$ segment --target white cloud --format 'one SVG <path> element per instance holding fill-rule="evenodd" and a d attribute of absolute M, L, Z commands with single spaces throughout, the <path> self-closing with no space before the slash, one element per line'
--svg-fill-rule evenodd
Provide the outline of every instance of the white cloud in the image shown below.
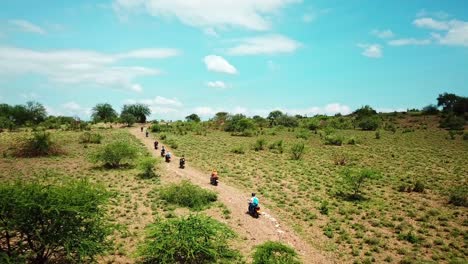
<path fill-rule="evenodd" d="M 155 119 L 156 118 L 160 119 L 162 114 L 166 115 L 170 114 L 173 115 L 182 112 L 183 103 L 176 98 L 168 98 L 160 96 L 156 96 L 155 98 L 151 99 L 128 99 L 123 102 L 126 104 L 134 104 L 139 103 L 147 105 L 151 111 L 151 118 Z"/>
<path fill-rule="evenodd" d="M 395 35 L 392 31 L 388 29 L 384 30 L 380 30 L 376 29 L 377 30 L 372 30 L 371 33 L 372 34 L 382 39 L 393 38 Z"/>
<path fill-rule="evenodd" d="M 468 22 L 454 19 L 455 20 L 445 21 L 436 20 L 432 18 L 418 18 L 412 23 L 418 27 L 430 29 L 434 30 L 445 31 L 445 33 L 431 33 L 432 37 L 440 44 L 444 45 L 463 46 L 468 46 Z"/>
<path fill-rule="evenodd" d="M 77 103 L 73 101 L 71 101 L 61 105 L 62 111 L 64 114 L 62 115 L 71 116 L 77 116 L 87 118 L 91 116 L 92 110 L 91 108 L 84 107 Z M 58 114 L 62 112 L 56 112 L 56 111 L 49 108 L 49 110 L 52 110 L 52 112 Z"/>
<path fill-rule="evenodd" d="M 113 7 L 119 16 L 125 15 L 129 11 L 143 11 L 148 13 L 153 16 L 168 18 L 175 18 L 185 24 L 196 27 L 205 28 L 211 27 L 214 28 L 239 27 L 254 30 L 267 30 L 271 28 L 271 16 L 278 14 L 281 9 L 286 6 L 293 3 L 301 2 L 301 0 L 239 0 L 235 1 L 229 0 L 130 0 L 114 0 Z"/>
<path fill-rule="evenodd" d="M 431 40 L 429 39 L 421 39 L 408 38 L 404 39 L 395 39 L 388 42 L 389 45 L 393 46 L 397 46 L 414 45 L 427 45 L 431 44 Z"/>
<path fill-rule="evenodd" d="M 431 12 L 424 9 L 421 9 L 417 14 L 416 16 L 419 17 L 436 17 L 440 19 L 446 19 L 450 17 L 450 14 L 447 13 L 443 11 L 439 11 Z"/>
<path fill-rule="evenodd" d="M 225 89 L 227 88 L 227 85 L 222 81 L 210 81 L 206 83 L 207 86 L 212 88 Z"/>
<path fill-rule="evenodd" d="M 44 35 L 46 32 L 44 29 L 39 26 L 32 23 L 26 20 L 22 20 L 19 19 L 15 20 L 10 20 L 8 21 L 9 23 L 17 28 L 22 31 L 32 33 Z"/>
<path fill-rule="evenodd" d="M 237 69 L 226 60 L 223 57 L 215 55 L 209 55 L 204 58 L 204 62 L 208 70 L 211 71 L 224 73 L 231 74 L 236 74 L 238 73 Z"/>
<path fill-rule="evenodd" d="M 63 50 L 41 51 L 12 47 L 0 47 L 0 75 L 10 76 L 14 75 L 37 74 L 47 77 L 49 81 L 62 84 L 88 85 L 141 92 L 143 89 L 140 84 L 135 82 L 136 78 L 144 76 L 154 76 L 160 74 L 160 70 L 156 69 L 136 66 L 116 66 L 115 64 L 123 59 L 134 58 L 146 58 L 150 59 L 170 57 L 178 54 L 175 50 L 163 49 L 151 49 L 135 50 L 124 53 L 110 54 L 99 53 L 95 51 L 75 50 Z"/>
<path fill-rule="evenodd" d="M 33 92 L 28 92 L 30 93 L 24 93 L 20 94 L 20 96 L 27 100 L 35 100 L 39 98 L 40 96 Z"/>
<path fill-rule="evenodd" d="M 304 14 L 302 17 L 302 21 L 306 23 L 310 23 L 314 21 L 316 18 L 315 14 L 311 13 L 306 13 L 308 14 Z"/>
<path fill-rule="evenodd" d="M 206 28 L 205 30 L 204 28 L 204 33 L 209 36 L 214 37 L 219 37 L 219 34 L 212 28 Z"/>
<path fill-rule="evenodd" d="M 382 47 L 378 44 L 358 44 L 357 46 L 363 49 L 363 51 L 361 54 L 367 57 L 374 58 L 380 58 L 383 56 Z"/>
<path fill-rule="evenodd" d="M 159 96 L 156 96 L 154 100 L 154 104 L 159 105 L 167 105 L 171 106 L 180 107 L 183 105 L 177 98 L 172 98 L 172 99 Z"/>
<path fill-rule="evenodd" d="M 413 23 L 415 26 L 423 28 L 427 28 L 437 30 L 448 30 L 449 28 L 449 24 L 448 22 L 440 21 L 435 20 L 431 18 L 419 18 L 415 20 L 414 19 Z"/>
<path fill-rule="evenodd" d="M 296 51 L 302 44 L 294 40 L 281 35 L 268 35 L 264 36 L 243 39 L 240 44 L 227 50 L 230 55 L 251 55 L 266 54 L 289 53 Z"/>

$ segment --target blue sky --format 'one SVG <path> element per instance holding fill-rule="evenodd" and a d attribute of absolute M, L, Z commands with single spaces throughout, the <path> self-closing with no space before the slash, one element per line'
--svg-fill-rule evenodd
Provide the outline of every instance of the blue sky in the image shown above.
<path fill-rule="evenodd" d="M 206 118 L 219 111 L 266 115 L 271 110 L 280 109 L 291 114 L 347 113 L 367 103 L 382 112 L 424 106 L 434 102 L 437 95 L 443 92 L 452 92 L 464 96 L 468 95 L 468 1 L 404 0 L 378 1 L 372 0 L 328 1 L 286 0 L 136 0 L 80 1 L 2 1 L 0 11 L 0 103 L 19 104 L 32 99 L 43 103 L 51 114 L 75 115 L 88 119 L 91 108 L 98 103 L 110 102 L 119 112 L 123 104 L 138 102 L 148 104 L 153 112 L 152 118 L 179 119 L 191 113 L 196 113 Z"/>

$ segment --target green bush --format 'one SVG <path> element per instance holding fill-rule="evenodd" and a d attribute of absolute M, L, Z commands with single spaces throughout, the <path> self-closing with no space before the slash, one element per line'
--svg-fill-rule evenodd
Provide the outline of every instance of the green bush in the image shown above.
<path fill-rule="evenodd" d="M 161 126 L 159 124 L 155 123 L 151 125 L 150 130 L 152 132 L 157 133 L 161 132 Z"/>
<path fill-rule="evenodd" d="M 33 157 L 42 156 L 55 155 L 61 153 L 55 142 L 51 138 L 51 134 L 47 132 L 35 132 L 32 136 L 25 141 L 20 143 L 20 145 L 17 149 L 15 156 L 24 157 Z"/>
<path fill-rule="evenodd" d="M 110 195 L 99 185 L 82 180 L 68 180 L 59 183 L 47 184 L 35 181 L 31 182 L 1 183 L 0 188 L 0 251 L 8 256 L 8 263 L 48 263 L 53 260 L 60 260 L 65 263 L 82 263 L 90 260 L 107 249 L 109 244 L 106 240 L 111 231 L 110 225 L 105 221 L 105 208 L 103 208 Z"/>
<path fill-rule="evenodd" d="M 291 149 L 292 159 L 295 160 L 300 160 L 305 152 L 305 144 L 301 142 L 302 143 L 297 143 L 292 146 Z"/>
<path fill-rule="evenodd" d="M 310 132 L 306 130 L 301 130 L 296 133 L 296 138 L 301 139 L 308 140 L 310 136 Z"/>
<path fill-rule="evenodd" d="M 379 130 L 378 129 L 375 133 L 375 139 L 380 139 L 381 138 L 381 134 Z"/>
<path fill-rule="evenodd" d="M 463 117 L 457 116 L 453 114 L 448 114 L 448 115 L 440 120 L 440 127 L 445 128 L 451 130 L 463 130 L 465 124 L 465 120 Z"/>
<path fill-rule="evenodd" d="M 165 142 L 167 145 L 173 149 L 177 149 L 179 145 L 178 144 L 175 139 L 171 138 L 170 139 L 166 139 Z"/>
<path fill-rule="evenodd" d="M 298 258 L 298 256 L 294 249 L 290 247 L 279 242 L 268 241 L 256 247 L 253 256 L 253 264 L 297 264 L 301 263 Z"/>
<path fill-rule="evenodd" d="M 165 187 L 160 190 L 160 195 L 161 199 L 169 203 L 190 208 L 197 211 L 201 210 L 207 207 L 208 205 L 217 200 L 217 194 L 211 191 L 202 188 L 193 184 L 188 181 L 183 181 L 178 184 L 171 184 Z"/>
<path fill-rule="evenodd" d="M 334 134 L 330 134 L 325 136 L 325 143 L 326 145 L 330 145 L 341 146 L 343 144 L 344 138 L 343 136 Z"/>
<path fill-rule="evenodd" d="M 284 144 L 283 140 L 280 140 L 276 141 L 271 144 L 270 144 L 268 148 L 272 151 L 275 152 L 280 153 L 280 154 L 284 152 Z"/>
<path fill-rule="evenodd" d="M 255 151 L 259 151 L 264 150 L 267 143 L 265 139 L 261 138 L 259 139 L 257 139 L 253 147 L 253 148 Z"/>
<path fill-rule="evenodd" d="M 164 220 L 148 226 L 148 234 L 145 240 L 139 247 L 138 252 L 142 263 L 195 263 L 199 264 L 212 263 L 236 263 L 240 258 L 240 253 L 230 249 L 228 243 L 230 239 L 235 237 L 235 233 L 225 225 L 211 218 L 201 215 L 189 215 L 188 217 Z"/>
<path fill-rule="evenodd" d="M 370 117 L 365 117 L 358 121 L 358 127 L 362 129 L 363 130 L 375 130 L 379 127 L 380 123 L 380 120 L 378 116 L 368 116 Z"/>
<path fill-rule="evenodd" d="M 350 145 L 356 145 L 358 142 L 356 138 L 355 137 L 351 137 L 347 140 L 347 144 Z"/>
<path fill-rule="evenodd" d="M 450 203 L 456 206 L 463 206 L 467 207 L 468 205 L 468 187 L 464 186 L 456 186 L 458 187 L 454 187 L 450 192 L 449 199 L 449 203 Z"/>
<path fill-rule="evenodd" d="M 167 136 L 166 134 L 160 134 L 159 138 L 162 140 L 166 140 Z"/>
<path fill-rule="evenodd" d="M 138 150 L 132 145 L 126 142 L 122 141 L 116 141 L 106 145 L 94 153 L 90 154 L 90 160 L 94 163 L 100 163 L 107 167 L 116 168 L 121 166 L 126 163 L 130 163 L 137 158 Z"/>
<path fill-rule="evenodd" d="M 141 171 L 140 176 L 142 178 L 146 179 L 153 178 L 157 176 L 154 169 L 155 165 L 160 160 L 150 157 L 145 157 L 140 160 L 138 166 Z"/>
<path fill-rule="evenodd" d="M 418 180 L 415 184 L 412 191 L 421 193 L 424 192 L 425 188 L 425 184 L 422 181 Z"/>
<path fill-rule="evenodd" d="M 92 133 L 87 131 L 82 134 L 79 139 L 80 143 L 96 144 L 100 144 L 103 138 L 101 134 L 97 133 Z"/>
<path fill-rule="evenodd" d="M 245 151 L 243 147 L 241 146 L 239 146 L 234 148 L 230 151 L 233 153 L 238 154 L 245 154 Z"/>
<path fill-rule="evenodd" d="M 355 199 L 361 199 L 361 190 L 365 183 L 369 180 L 375 180 L 380 178 L 380 174 L 373 170 L 369 169 L 357 169 L 353 170 L 348 168 L 343 170 L 341 174 L 344 181 L 344 187 L 351 192 L 350 198 Z"/>

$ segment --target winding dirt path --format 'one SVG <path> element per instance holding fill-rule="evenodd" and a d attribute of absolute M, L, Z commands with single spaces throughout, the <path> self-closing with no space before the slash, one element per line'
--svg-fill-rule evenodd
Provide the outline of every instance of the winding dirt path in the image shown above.
<path fill-rule="evenodd" d="M 244 239 L 242 247 L 247 250 L 251 249 L 254 246 L 267 241 L 279 241 L 293 247 L 299 254 L 304 263 L 334 263 L 330 259 L 322 254 L 296 235 L 289 227 L 282 225 L 280 220 L 275 217 L 269 210 L 262 205 L 262 214 L 259 219 L 252 218 L 246 213 L 250 194 L 230 186 L 224 184 L 221 177 L 219 186 L 213 186 L 209 184 L 209 173 L 202 172 L 192 167 L 187 163 L 185 169 L 178 169 L 178 158 L 173 155 L 173 162 L 169 163 L 164 163 L 164 166 L 170 174 L 176 175 L 180 178 L 189 180 L 193 183 L 207 189 L 215 191 L 218 195 L 218 200 L 224 204 L 231 212 L 231 218 L 228 220 L 220 218 L 233 229 Z M 130 128 L 130 132 L 144 144 L 152 155 L 160 158 L 160 152 L 154 150 L 154 139 L 151 137 L 146 138 L 144 133 L 140 132 L 140 127 Z M 259 196 L 261 204 L 263 198 Z"/>

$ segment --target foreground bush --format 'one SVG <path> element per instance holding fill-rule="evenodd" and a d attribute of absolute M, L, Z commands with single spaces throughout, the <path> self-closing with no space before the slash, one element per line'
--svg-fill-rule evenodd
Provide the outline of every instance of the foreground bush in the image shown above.
<path fill-rule="evenodd" d="M 32 136 L 25 141 L 21 143 L 16 152 L 14 156 L 25 157 L 34 157 L 41 156 L 56 155 L 60 153 L 60 150 L 55 143 L 51 138 L 51 134 L 47 132 L 35 132 Z"/>
<path fill-rule="evenodd" d="M 0 184 L 0 263 L 48 263 L 51 259 L 63 262 L 75 262 L 79 263 L 90 260 L 98 254 L 103 252 L 108 245 L 106 238 L 110 233 L 110 228 L 104 219 L 105 213 L 102 207 L 106 202 L 109 196 L 107 192 L 99 186 L 85 181 L 70 181 L 60 184 L 48 185 L 36 182 L 26 183 L 22 182 Z"/>
<path fill-rule="evenodd" d="M 253 146 L 253 148 L 255 151 L 259 151 L 264 150 L 267 143 L 265 139 L 261 138 L 259 140 L 258 138 Z"/>
<path fill-rule="evenodd" d="M 362 188 L 368 180 L 375 180 L 380 178 L 380 174 L 373 170 L 369 169 L 346 169 L 342 171 L 342 177 L 344 181 L 344 185 L 345 189 L 350 192 L 349 194 L 351 199 L 358 199 L 362 198 L 361 193 Z"/>
<path fill-rule="evenodd" d="M 102 140 L 102 135 L 98 133 L 84 132 L 80 137 L 80 143 L 98 144 L 100 144 Z"/>
<path fill-rule="evenodd" d="M 253 255 L 253 264 L 296 264 L 301 263 L 298 258 L 296 253 L 294 249 L 286 245 L 282 244 L 278 242 L 268 241 L 256 247 L 255 251 Z"/>
<path fill-rule="evenodd" d="M 217 200 L 217 195 L 213 192 L 202 188 L 193 184 L 188 181 L 183 181 L 178 184 L 171 184 L 164 188 L 160 190 L 160 198 L 170 203 L 175 204 L 186 207 L 196 210 L 201 210 L 208 206 L 211 203 Z"/>
<path fill-rule="evenodd" d="M 465 186 L 459 186 L 452 189 L 449 196 L 449 203 L 450 203 L 456 206 L 463 206 L 468 207 L 468 188 Z"/>
<path fill-rule="evenodd" d="M 295 160 L 300 160 L 305 152 L 305 147 L 304 143 L 295 143 L 291 148 L 292 159 Z"/>
<path fill-rule="evenodd" d="M 268 148 L 273 152 L 280 153 L 280 154 L 284 152 L 284 144 L 283 140 L 280 140 L 276 141 L 270 144 Z"/>
<path fill-rule="evenodd" d="M 99 150 L 94 153 L 90 155 L 90 160 L 95 163 L 102 164 L 107 167 L 116 168 L 121 166 L 126 163 L 129 163 L 136 159 L 138 152 L 136 148 L 132 145 L 126 142 L 121 141 L 117 141 L 106 145 Z"/>
<path fill-rule="evenodd" d="M 139 248 L 139 255 L 143 263 L 195 263 L 199 264 L 210 263 L 235 263 L 239 258 L 239 253 L 230 249 L 227 241 L 235 236 L 233 232 L 225 225 L 211 218 L 201 215 L 191 215 L 184 218 L 165 220 L 149 226 L 148 231 L 148 235 L 145 241 Z"/>
<path fill-rule="evenodd" d="M 342 145 L 344 140 L 345 140 L 343 136 L 334 134 L 330 134 L 325 136 L 325 143 L 326 145 L 330 145 L 341 146 Z"/>
<path fill-rule="evenodd" d="M 142 159 L 139 162 L 138 166 L 141 171 L 141 172 L 139 176 L 144 179 L 146 179 L 153 178 L 157 176 L 154 169 L 155 165 L 159 160 L 156 159 L 151 157 L 146 157 Z"/>

